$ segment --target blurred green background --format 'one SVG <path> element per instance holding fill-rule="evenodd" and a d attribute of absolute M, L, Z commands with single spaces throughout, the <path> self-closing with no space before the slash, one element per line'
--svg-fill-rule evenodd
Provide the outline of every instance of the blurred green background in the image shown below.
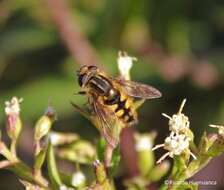
<path fill-rule="evenodd" d="M 116 62 L 118 50 L 125 50 L 131 55 L 137 57 L 138 61 L 132 69 L 132 79 L 153 85 L 163 93 L 163 97 L 157 100 L 147 101 L 140 111 L 140 122 L 136 129 L 143 132 L 154 130 L 160 132 L 156 142 L 162 142 L 168 132 L 167 120 L 161 116 L 162 111 L 170 114 L 175 113 L 184 97 L 188 98 L 184 112 L 190 117 L 191 126 L 197 137 L 205 130 L 210 123 L 219 124 L 224 124 L 224 38 L 224 1 L 195 0 L 141 0 L 137 1 L 131 0 L 67 0 L 66 2 L 72 17 L 72 25 L 79 28 L 95 50 L 104 68 L 115 77 L 118 72 Z M 14 96 L 23 97 L 22 110 L 22 117 L 27 130 L 20 142 L 21 156 L 29 163 L 33 162 L 31 156 L 32 146 L 32 134 L 29 129 L 34 125 L 34 121 L 40 117 L 49 103 L 57 110 L 58 120 L 53 129 L 60 131 L 73 131 L 81 134 L 84 138 L 93 140 L 97 138 L 98 132 L 83 118 L 74 110 L 69 101 L 84 103 L 84 99 L 73 95 L 78 89 L 75 71 L 80 67 L 78 59 L 74 60 L 70 54 L 65 43 L 61 39 L 58 27 L 52 19 L 51 11 L 53 4 L 49 4 L 46 0 L 1 0 L 0 5 L 0 106 L 0 126 L 4 129 L 4 102 Z M 213 173 L 212 178 L 218 181 L 218 186 L 213 188 L 223 187 L 224 167 L 220 160 L 220 164 L 214 164 L 202 172 L 201 177 Z M 5 171 L 0 171 L 1 189 L 24 189 L 13 175 Z M 219 159 L 224 161 L 222 155 Z M 213 176 L 216 170 L 217 175 Z"/>

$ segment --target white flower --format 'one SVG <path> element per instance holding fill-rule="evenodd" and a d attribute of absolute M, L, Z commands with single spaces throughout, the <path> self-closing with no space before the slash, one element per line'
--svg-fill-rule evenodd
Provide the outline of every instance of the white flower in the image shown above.
<path fill-rule="evenodd" d="M 125 80 L 130 80 L 130 69 L 131 69 L 133 65 L 133 61 L 137 61 L 137 58 L 128 56 L 126 52 L 121 52 L 121 50 L 118 54 L 118 60 L 117 58 L 118 67 L 120 74 Z"/>
<path fill-rule="evenodd" d="M 182 102 L 181 106 L 177 114 L 175 114 L 171 117 L 165 113 L 161 114 L 169 119 L 169 130 L 175 133 L 184 133 L 182 134 L 186 133 L 189 128 L 190 124 L 188 117 L 186 116 L 182 113 L 181 113 L 186 101 L 186 100 L 185 98 Z"/>
<path fill-rule="evenodd" d="M 21 103 L 23 99 L 22 98 L 18 99 L 17 97 L 14 97 L 10 100 L 12 101 L 6 101 L 5 104 L 5 111 L 6 115 L 19 115 L 20 109 L 20 103 Z"/>
<path fill-rule="evenodd" d="M 81 187 L 85 185 L 86 179 L 83 173 L 79 171 L 75 172 L 72 176 L 71 184 L 75 187 Z"/>
<path fill-rule="evenodd" d="M 171 117 L 166 114 L 164 114 L 162 115 L 168 118 L 169 118 L 169 129 L 171 132 L 169 136 L 167 137 L 166 138 L 164 143 L 162 144 L 157 145 L 151 150 L 155 150 L 162 147 L 166 150 L 169 151 L 163 155 L 157 162 L 158 163 L 162 162 L 167 156 L 171 157 L 172 159 L 174 155 L 178 156 L 180 155 L 184 152 L 189 152 L 190 155 L 195 159 L 196 159 L 196 156 L 190 151 L 189 146 L 191 139 L 188 132 L 190 123 L 188 117 L 181 113 L 185 104 L 186 100 L 187 99 L 184 99 L 177 114 L 175 114 Z"/>
<path fill-rule="evenodd" d="M 164 148 L 165 149 L 169 151 L 169 156 L 172 157 L 175 155 L 179 155 L 185 150 L 189 148 L 189 142 L 190 138 L 189 138 L 184 135 L 178 135 L 174 133 L 171 133 L 171 135 L 165 139 Z"/>
<path fill-rule="evenodd" d="M 195 159 L 196 159 L 196 156 L 190 151 L 189 146 L 190 138 L 182 134 L 178 134 L 171 132 L 170 136 L 168 136 L 165 140 L 164 144 L 161 144 L 157 145 L 152 149 L 153 151 L 157 149 L 162 147 L 166 150 L 168 150 L 168 152 L 163 155 L 157 162 L 158 163 L 160 163 L 168 156 L 172 158 L 173 158 L 173 156 L 177 155 L 177 156 L 181 155 L 184 151 L 189 151 L 190 155 Z"/>
<path fill-rule="evenodd" d="M 177 133 L 184 133 L 189 129 L 190 123 L 188 117 L 186 116 L 182 113 L 177 113 L 179 114 L 175 114 L 171 117 L 165 114 L 163 114 L 163 116 L 168 117 L 170 118 L 168 119 L 170 119 L 168 124 L 169 126 L 169 130 L 174 132 Z"/>

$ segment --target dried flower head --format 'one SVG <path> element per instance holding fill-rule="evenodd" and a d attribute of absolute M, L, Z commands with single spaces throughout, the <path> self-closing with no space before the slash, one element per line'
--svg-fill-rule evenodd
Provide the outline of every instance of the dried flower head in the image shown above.
<path fill-rule="evenodd" d="M 137 58 L 128 56 L 126 52 L 121 52 L 121 50 L 118 54 L 118 60 L 117 58 L 118 67 L 121 77 L 122 77 L 126 80 L 130 80 L 130 69 L 131 69 L 133 65 L 133 61 L 137 61 Z"/>
<path fill-rule="evenodd" d="M 161 114 L 169 119 L 169 130 L 176 133 L 187 133 L 185 132 L 189 129 L 190 123 L 188 117 L 183 114 L 182 111 L 184 106 L 186 102 L 186 99 L 184 99 L 177 114 L 175 114 L 171 117 L 165 113 Z"/>
<path fill-rule="evenodd" d="M 20 111 L 20 104 L 23 100 L 22 98 L 18 99 L 17 97 L 14 97 L 10 100 L 12 101 L 6 101 L 5 104 L 5 111 L 6 115 L 19 115 Z"/>

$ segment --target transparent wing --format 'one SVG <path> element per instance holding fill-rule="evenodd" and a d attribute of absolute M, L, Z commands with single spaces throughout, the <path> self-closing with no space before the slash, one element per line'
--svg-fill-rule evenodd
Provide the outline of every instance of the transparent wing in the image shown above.
<path fill-rule="evenodd" d="M 149 85 L 144 84 L 137 82 L 129 80 L 124 80 L 119 78 L 115 80 L 121 85 L 123 90 L 130 96 L 140 98 L 147 99 L 160 98 L 162 95 L 160 91 L 153 87 Z"/>
<path fill-rule="evenodd" d="M 106 140 L 111 146 L 115 148 L 117 146 L 119 139 L 119 129 L 117 123 L 118 125 L 118 120 L 114 112 L 111 110 L 105 107 L 105 105 L 104 105 L 98 101 L 93 100 L 93 109 L 96 115 L 99 122 L 99 127 L 102 134 Z"/>

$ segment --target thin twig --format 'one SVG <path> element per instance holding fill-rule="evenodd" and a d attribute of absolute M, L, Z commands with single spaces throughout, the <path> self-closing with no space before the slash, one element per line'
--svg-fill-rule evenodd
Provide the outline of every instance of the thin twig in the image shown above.
<path fill-rule="evenodd" d="M 47 2 L 52 15 L 52 17 L 56 25 L 62 39 L 64 43 L 67 47 L 73 58 L 81 65 L 99 65 L 100 63 L 95 51 L 94 50 L 79 28 L 79 27 L 73 16 L 72 16 L 68 7 L 65 0 L 46 0 Z"/>
<path fill-rule="evenodd" d="M 138 175 L 139 173 L 139 169 L 137 163 L 137 155 L 136 151 L 134 147 L 135 147 L 134 136 L 134 128 L 130 127 L 126 127 L 122 130 L 121 135 L 121 151 L 123 162 L 125 163 L 128 173 L 129 177 L 134 177 Z"/>

